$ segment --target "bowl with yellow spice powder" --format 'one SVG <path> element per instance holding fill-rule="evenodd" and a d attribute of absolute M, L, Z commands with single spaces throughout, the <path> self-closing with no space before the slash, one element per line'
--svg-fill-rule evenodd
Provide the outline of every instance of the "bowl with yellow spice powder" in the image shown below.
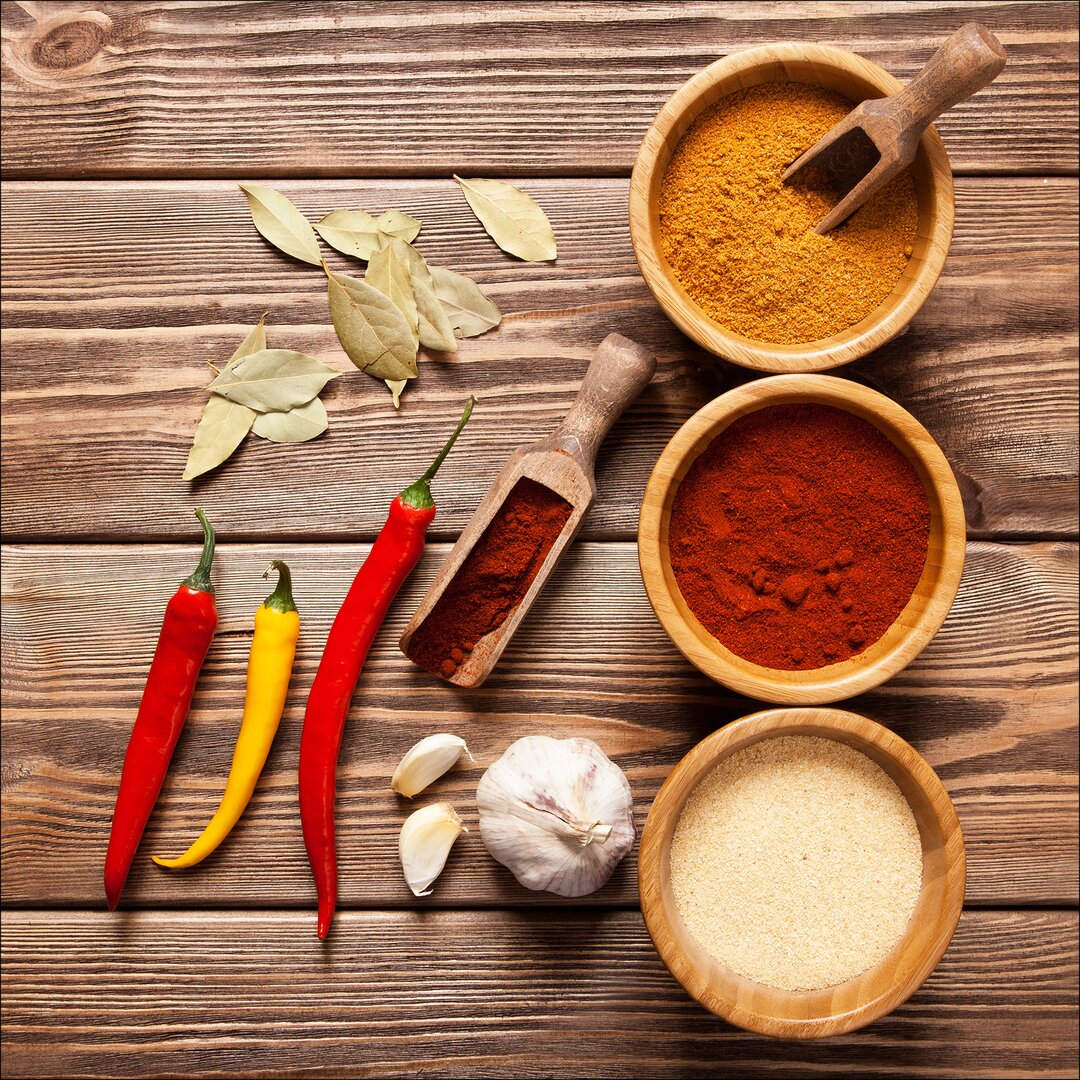
<path fill-rule="evenodd" d="M 634 249 L 644 277 L 666 314 L 693 340 L 716 355 L 748 367 L 776 372 L 824 370 L 863 357 L 904 330 L 940 277 L 953 232 L 954 202 L 951 171 L 943 144 L 932 125 L 923 133 L 914 162 L 839 227 L 822 236 L 813 231 L 839 197 L 823 172 L 812 170 L 796 183 L 782 183 L 782 172 L 862 100 L 893 94 L 902 85 L 881 68 L 850 52 L 820 45 L 776 44 L 736 53 L 704 69 L 677 91 L 656 117 L 643 142 L 631 180 L 630 225 Z"/>
<path fill-rule="evenodd" d="M 780 1038 L 819 1038 L 857 1030 L 894 1010 L 914 993 L 942 958 L 957 926 L 963 903 L 966 873 L 964 842 L 956 813 L 945 787 L 925 760 L 903 739 L 865 716 L 834 709 L 778 709 L 747 716 L 715 732 L 691 750 L 666 779 L 650 811 L 642 836 L 638 871 L 643 917 L 658 953 L 686 990 L 710 1011 L 745 1029 Z"/>

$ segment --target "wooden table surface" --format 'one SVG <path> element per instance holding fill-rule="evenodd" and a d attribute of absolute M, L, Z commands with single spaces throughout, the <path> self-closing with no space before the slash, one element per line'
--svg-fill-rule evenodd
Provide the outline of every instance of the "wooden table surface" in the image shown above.
<path fill-rule="evenodd" d="M 1077 13 L 1072 3 L 453 3 L 76 3 L 3 3 L 3 1076 L 822 1076 L 1050 1077 L 1075 1075 L 1077 1024 Z M 1010 53 L 1002 76 L 939 123 L 957 175 L 957 230 L 944 277 L 906 336 L 841 373 L 890 394 L 929 427 L 951 460 L 965 498 L 971 542 L 960 597 L 939 636 L 906 672 L 847 706 L 890 725 L 928 757 L 954 798 L 968 843 L 967 909 L 944 962 L 906 1006 L 861 1033 L 812 1045 L 769 1041 L 731 1028 L 690 1001 L 653 952 L 638 911 L 633 854 L 600 893 L 572 904 L 523 890 L 484 853 L 476 831 L 461 840 L 431 898 L 415 901 L 401 880 L 395 838 L 405 811 L 387 785 L 395 761 L 420 735 L 443 729 L 464 735 L 478 759 L 437 788 L 474 824 L 476 780 L 514 738 L 535 733 L 594 737 L 630 776 L 639 827 L 664 776 L 705 733 L 759 706 L 715 686 L 680 657 L 651 614 L 636 567 L 635 516 L 649 470 L 667 440 L 695 408 L 748 374 L 712 360 L 668 324 L 638 275 L 626 225 L 627 176 L 653 113 L 692 72 L 736 49 L 789 38 L 848 46 L 908 79 L 952 29 L 972 18 L 990 25 Z M 471 274 L 505 311 L 504 325 L 445 359 L 427 357 L 398 414 L 379 385 L 353 371 L 328 387 L 329 434 L 303 447 L 250 440 L 224 469 L 193 485 L 180 478 L 208 371 L 268 309 L 271 344 L 312 352 L 345 371 L 317 271 L 281 256 L 257 236 L 235 181 L 270 179 L 312 219 L 337 206 L 408 210 L 426 223 L 417 244 L 432 262 Z M 656 380 L 607 440 L 588 525 L 484 689 L 455 692 L 403 661 L 395 641 L 427 582 L 510 448 L 548 432 L 568 407 L 595 344 L 614 329 L 647 343 L 660 359 Z M 373 648 L 344 739 L 338 789 L 342 907 L 328 946 L 315 940 L 313 890 L 297 821 L 295 767 L 303 704 L 331 618 L 396 492 L 422 470 L 470 391 L 482 404 L 438 481 L 435 539 Z M 220 629 L 119 915 L 105 912 L 100 878 L 119 770 L 166 599 L 194 562 L 193 504 L 218 524 Z M 160 871 L 147 856 L 182 851 L 215 808 L 236 734 L 252 613 L 265 591 L 257 572 L 275 555 L 293 565 L 304 628 L 287 714 L 246 818 L 217 856 L 182 878 Z M 549 212 L 560 246 L 556 264 L 522 264 L 503 255 L 480 229 L 449 175 L 515 177 Z"/>

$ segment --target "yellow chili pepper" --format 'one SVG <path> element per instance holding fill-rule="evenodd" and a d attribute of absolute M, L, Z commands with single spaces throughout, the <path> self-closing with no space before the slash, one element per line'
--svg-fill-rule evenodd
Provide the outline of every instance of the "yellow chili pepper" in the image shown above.
<path fill-rule="evenodd" d="M 289 684 L 299 632 L 299 618 L 291 592 L 291 576 L 286 563 L 275 559 L 264 574 L 275 568 L 280 576 L 277 587 L 256 612 L 254 634 L 249 659 L 243 717 L 225 790 L 218 809 L 201 835 L 182 856 L 174 859 L 153 858 L 156 864 L 169 868 L 193 867 L 213 852 L 228 835 L 244 811 L 253 793 L 279 725 Z"/>

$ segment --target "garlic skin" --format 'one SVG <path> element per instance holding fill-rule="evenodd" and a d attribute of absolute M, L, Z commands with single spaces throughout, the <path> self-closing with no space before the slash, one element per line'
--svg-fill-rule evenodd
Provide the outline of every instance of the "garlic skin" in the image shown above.
<path fill-rule="evenodd" d="M 423 738 L 407 752 L 398 765 L 391 780 L 391 787 L 396 792 L 410 798 L 421 792 L 450 769 L 464 753 L 472 759 L 464 740 L 452 734 L 440 733 Z"/>
<path fill-rule="evenodd" d="M 432 891 L 432 885 L 442 872 L 451 848 L 461 832 L 468 832 L 451 803 L 441 802 L 423 807 L 413 812 L 403 824 L 399 838 L 399 852 L 405 879 L 415 896 L 428 896 Z"/>
<path fill-rule="evenodd" d="M 632 796 L 626 776 L 593 741 L 581 738 L 558 740 L 541 735 L 519 739 L 488 769 L 478 785 L 477 796 L 481 837 L 490 854 L 508 868 L 525 888 L 547 891 L 566 897 L 589 895 L 607 882 L 618 863 L 631 848 L 635 837 Z"/>

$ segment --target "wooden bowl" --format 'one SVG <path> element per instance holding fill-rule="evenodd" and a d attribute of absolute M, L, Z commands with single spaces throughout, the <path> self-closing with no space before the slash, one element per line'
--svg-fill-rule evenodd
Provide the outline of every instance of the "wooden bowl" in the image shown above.
<path fill-rule="evenodd" d="M 841 700 L 875 687 L 900 671 L 927 645 L 946 618 L 960 584 L 966 547 L 966 524 L 960 493 L 948 462 L 930 434 L 907 411 L 882 394 L 849 380 L 823 375 L 779 375 L 753 381 L 721 395 L 694 414 L 672 438 L 658 460 L 647 485 L 639 518 L 638 545 L 639 563 L 648 597 L 663 627 L 684 656 L 711 678 L 741 693 L 767 701 L 795 705 L 821 704 Z M 909 601 L 885 634 L 862 652 L 840 662 L 811 670 L 782 670 L 757 665 L 731 652 L 701 624 L 684 600 L 670 563 L 668 535 L 671 510 L 678 487 L 695 461 L 719 433 L 737 418 L 766 406 L 811 402 L 846 410 L 874 424 L 909 458 L 923 486 L 931 514 L 926 564 Z"/>
<path fill-rule="evenodd" d="M 962 910 L 966 876 L 965 848 L 959 823 L 949 795 L 930 766 L 909 744 L 886 728 L 861 715 L 833 709 L 776 709 L 747 716 L 722 728 L 695 746 L 679 763 L 663 785 L 648 815 L 640 844 L 638 872 L 642 912 L 655 947 L 673 975 L 693 997 L 713 1013 L 742 1028 L 778 1038 L 818 1038 L 850 1032 L 878 1020 L 908 999 L 934 970 L 950 943 Z M 815 991 L 783 991 L 743 977 L 718 962 L 700 946 L 683 924 L 670 883 L 670 850 L 673 833 L 686 800 L 697 783 L 721 760 L 754 742 L 782 735 L 806 735 L 838 740 L 865 754 L 887 772 L 910 804 L 921 835 L 923 855 L 923 881 L 917 905 L 904 936 L 889 955 L 861 975 L 832 987 Z"/>
<path fill-rule="evenodd" d="M 853 53 L 824 45 L 780 43 L 735 53 L 706 67 L 675 92 L 655 118 L 639 150 L 631 180 L 629 218 L 632 241 L 642 275 L 668 317 L 693 340 L 712 353 L 744 366 L 772 372 L 820 371 L 847 363 L 866 355 L 904 330 L 926 299 L 942 271 L 952 237 L 954 217 L 954 195 L 951 169 L 942 141 L 932 125 L 924 132 L 912 168 L 920 216 L 911 259 L 892 292 L 876 309 L 854 325 L 829 337 L 794 345 L 756 341 L 729 330 L 712 320 L 690 299 L 661 252 L 658 209 L 662 179 L 678 141 L 702 111 L 737 90 L 768 82 L 792 81 L 820 86 L 856 101 L 894 94 L 902 85 L 882 68 Z"/>

